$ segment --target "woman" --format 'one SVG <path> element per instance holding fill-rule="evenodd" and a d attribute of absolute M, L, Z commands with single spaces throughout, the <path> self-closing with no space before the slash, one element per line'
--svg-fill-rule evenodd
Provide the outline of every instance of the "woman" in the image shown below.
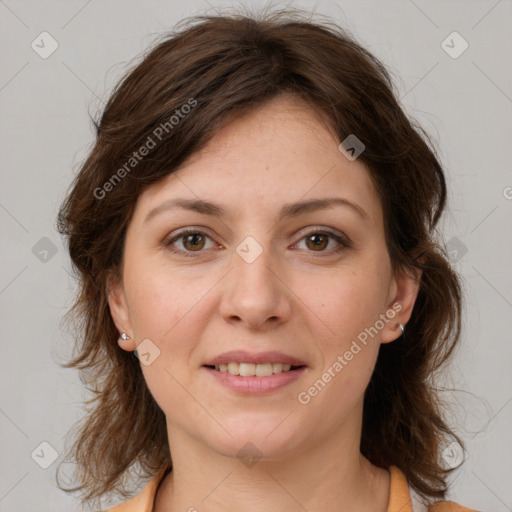
<path fill-rule="evenodd" d="M 460 337 L 461 282 L 433 237 L 446 200 L 445 177 L 433 151 L 400 109 L 385 67 L 333 22 L 313 23 L 294 11 L 266 15 L 203 17 L 159 43 L 116 87 L 97 125 L 97 142 L 80 170 L 59 215 L 59 230 L 68 237 L 70 255 L 80 277 L 80 292 L 72 314 L 83 323 L 78 356 L 67 365 L 82 370 L 95 397 L 70 453 L 79 467 L 77 479 L 85 501 L 92 502 L 116 490 L 128 499 L 124 478 L 133 466 L 141 478 L 152 477 L 141 493 L 111 511 L 327 510 L 347 511 L 469 511 L 446 500 L 447 474 L 441 455 L 446 444 L 458 439 L 442 418 L 431 376 L 447 361 Z"/>

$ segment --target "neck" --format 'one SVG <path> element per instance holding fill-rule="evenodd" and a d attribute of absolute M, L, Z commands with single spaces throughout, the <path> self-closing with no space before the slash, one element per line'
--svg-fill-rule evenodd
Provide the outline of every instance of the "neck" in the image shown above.
<path fill-rule="evenodd" d="M 302 509 L 311 512 L 330 510 L 338 512 L 354 512 L 362 510 L 372 510 L 376 512 L 386 512 L 389 499 L 390 473 L 373 465 L 359 453 L 359 442 L 335 443 L 336 448 L 328 442 L 302 449 L 298 452 L 270 460 L 259 459 L 245 465 L 241 459 L 220 455 L 179 430 L 168 426 L 169 439 L 173 440 L 171 447 L 173 470 L 166 476 L 156 496 L 154 512 L 197 511 L 219 512 L 249 509 L 253 512 L 266 512 L 270 510 L 280 510 L 284 512 L 295 512 Z"/>

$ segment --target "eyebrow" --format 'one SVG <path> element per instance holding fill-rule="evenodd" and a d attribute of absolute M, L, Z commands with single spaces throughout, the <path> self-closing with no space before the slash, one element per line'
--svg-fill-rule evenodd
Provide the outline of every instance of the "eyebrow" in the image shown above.
<path fill-rule="evenodd" d="M 326 198 L 311 199 L 283 205 L 276 219 L 276 224 L 286 218 L 296 217 L 314 211 L 323 210 L 337 206 L 342 206 L 350 208 L 353 212 L 357 213 L 363 220 L 369 220 L 369 216 L 361 206 L 345 198 L 337 197 L 330 197 Z M 151 210 L 146 217 L 144 222 L 147 222 L 159 214 L 165 212 L 178 208 L 194 211 L 206 215 L 222 218 L 226 216 L 226 210 L 220 205 L 205 200 L 197 199 L 186 199 L 180 198 L 166 201 L 160 205 Z"/>

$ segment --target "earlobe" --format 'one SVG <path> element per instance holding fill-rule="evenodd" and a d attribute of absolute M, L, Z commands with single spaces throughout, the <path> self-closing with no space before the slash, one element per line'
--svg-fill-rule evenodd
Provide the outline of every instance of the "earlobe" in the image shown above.
<path fill-rule="evenodd" d="M 109 273 L 107 280 L 107 296 L 111 315 L 115 325 L 120 334 L 118 338 L 118 344 L 123 350 L 132 351 L 136 349 L 136 344 L 131 333 L 132 331 L 124 291 L 121 280 L 114 273 Z"/>
<path fill-rule="evenodd" d="M 402 304 L 397 300 L 392 306 L 393 307 L 387 309 L 385 316 L 388 320 L 384 328 L 381 332 L 381 343 L 389 343 L 396 340 L 405 333 L 405 326 L 401 318 L 401 313 L 403 310 Z"/>
<path fill-rule="evenodd" d="M 121 332 L 121 333 L 118 338 L 118 343 L 120 347 L 121 348 L 126 351 L 133 351 L 136 349 L 136 345 L 134 340 L 132 340 L 130 336 L 125 332 Z"/>
<path fill-rule="evenodd" d="M 394 278 L 393 289 L 395 292 L 386 312 L 386 316 L 391 319 L 381 333 L 381 343 L 388 343 L 394 341 L 406 333 L 406 326 L 410 319 L 412 314 L 419 290 L 421 279 L 422 271 L 418 270 L 412 276 L 411 273 L 403 271 L 396 274 Z"/>

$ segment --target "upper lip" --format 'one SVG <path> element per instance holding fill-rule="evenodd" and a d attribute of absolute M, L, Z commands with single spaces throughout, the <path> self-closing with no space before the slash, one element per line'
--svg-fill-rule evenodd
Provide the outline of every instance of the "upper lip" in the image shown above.
<path fill-rule="evenodd" d="M 236 350 L 223 353 L 205 363 L 204 366 L 214 366 L 222 364 L 226 364 L 231 362 L 248 363 L 258 364 L 265 363 L 274 363 L 289 364 L 293 366 L 304 366 L 306 363 L 294 356 L 288 355 L 281 352 L 275 351 L 260 352 L 256 353 L 243 350 Z"/>

